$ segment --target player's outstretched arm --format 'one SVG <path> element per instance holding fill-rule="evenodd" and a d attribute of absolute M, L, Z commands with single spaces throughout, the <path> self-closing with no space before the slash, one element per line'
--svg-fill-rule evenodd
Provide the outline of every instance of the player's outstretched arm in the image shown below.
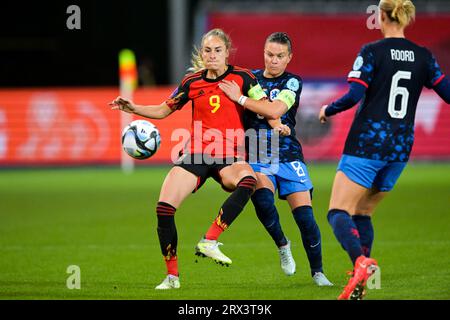
<path fill-rule="evenodd" d="M 349 91 L 342 97 L 329 105 L 324 105 L 321 109 L 319 115 L 319 119 L 321 123 L 325 123 L 329 117 L 341 112 L 347 110 L 351 108 L 359 102 L 363 97 L 367 88 L 361 84 L 357 82 L 351 82 Z"/>
<path fill-rule="evenodd" d="M 134 104 L 132 101 L 125 99 L 120 96 L 114 100 L 109 104 L 112 110 L 119 110 L 152 119 L 161 119 L 165 118 L 172 113 L 172 109 L 164 102 L 159 105 L 146 105 L 148 106 Z"/>
<path fill-rule="evenodd" d="M 445 77 L 440 83 L 433 88 L 436 93 L 448 104 L 450 104 L 450 79 L 447 77 Z"/>
<path fill-rule="evenodd" d="M 320 111 L 319 114 L 319 119 L 320 123 L 326 123 L 328 119 L 329 118 L 325 115 L 325 111 L 328 106 L 329 105 L 325 105 L 323 106 L 322 106 Z"/>
<path fill-rule="evenodd" d="M 275 100 L 271 102 L 267 100 L 256 100 L 242 95 L 241 89 L 235 81 L 231 81 L 223 80 L 219 85 L 220 89 L 233 101 L 238 103 L 247 109 L 251 111 L 259 114 L 270 120 L 274 120 L 281 117 L 288 109 L 286 103 L 280 100 Z"/>

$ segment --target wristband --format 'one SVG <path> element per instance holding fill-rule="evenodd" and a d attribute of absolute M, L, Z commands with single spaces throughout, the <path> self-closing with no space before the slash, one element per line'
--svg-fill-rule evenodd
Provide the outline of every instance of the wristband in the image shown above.
<path fill-rule="evenodd" d="M 248 97 L 247 97 L 243 95 L 242 94 L 238 100 L 238 103 L 242 106 L 244 106 L 245 103 Z"/>

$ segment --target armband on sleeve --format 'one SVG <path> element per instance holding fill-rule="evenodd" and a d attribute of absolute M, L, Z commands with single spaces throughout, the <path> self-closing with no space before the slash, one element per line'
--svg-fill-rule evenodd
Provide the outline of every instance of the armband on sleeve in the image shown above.
<path fill-rule="evenodd" d="M 260 100 L 264 98 L 267 98 L 267 95 L 259 84 L 257 84 L 248 90 L 248 97 L 253 99 L 256 100 Z"/>
<path fill-rule="evenodd" d="M 292 91 L 287 89 L 283 89 L 277 96 L 274 100 L 279 100 L 283 102 L 287 105 L 288 109 L 288 110 L 295 104 L 296 94 Z"/>

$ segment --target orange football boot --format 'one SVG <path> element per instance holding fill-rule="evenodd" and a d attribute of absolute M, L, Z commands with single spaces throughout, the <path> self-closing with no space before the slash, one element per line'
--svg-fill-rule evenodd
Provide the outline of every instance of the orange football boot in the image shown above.
<path fill-rule="evenodd" d="M 355 263 L 353 277 L 351 278 L 341 294 L 339 295 L 338 300 L 360 300 L 364 297 L 365 293 L 365 288 L 367 280 L 375 271 L 378 264 L 375 259 L 369 258 L 362 256 L 358 257 Z"/>

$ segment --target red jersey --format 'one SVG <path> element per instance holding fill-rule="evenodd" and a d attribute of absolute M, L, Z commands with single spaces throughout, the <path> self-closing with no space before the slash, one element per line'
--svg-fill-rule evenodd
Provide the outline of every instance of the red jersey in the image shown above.
<path fill-rule="evenodd" d="M 186 76 L 178 87 L 165 103 L 173 110 L 180 110 L 190 99 L 192 102 L 193 112 L 191 128 L 191 138 L 185 149 L 185 153 L 197 154 L 201 153 L 216 158 L 238 157 L 245 158 L 245 136 L 243 120 L 243 107 L 229 99 L 219 87 L 219 83 L 223 80 L 235 81 L 241 88 L 243 94 L 257 100 L 267 97 L 257 80 L 250 70 L 230 65 L 225 73 L 216 79 L 210 79 L 206 78 L 207 69 Z"/>

